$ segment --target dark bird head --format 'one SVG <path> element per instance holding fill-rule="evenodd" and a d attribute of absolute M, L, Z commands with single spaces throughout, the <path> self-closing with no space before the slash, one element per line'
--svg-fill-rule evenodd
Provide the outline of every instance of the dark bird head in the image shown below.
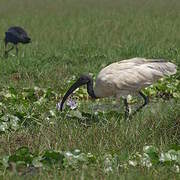
<path fill-rule="evenodd" d="M 23 44 L 27 44 L 31 42 L 31 38 L 27 37 L 23 37 L 25 38 L 21 38 L 23 39 L 21 40 Z"/>
<path fill-rule="evenodd" d="M 93 90 L 93 81 L 92 77 L 91 77 L 88 75 L 81 75 L 79 79 L 70 87 L 64 96 L 61 102 L 60 108 L 61 112 L 63 108 L 63 105 L 66 100 L 69 96 L 71 94 L 78 88 L 83 85 L 87 84 L 87 89 L 88 93 L 92 98 L 96 98 L 96 97 Z"/>

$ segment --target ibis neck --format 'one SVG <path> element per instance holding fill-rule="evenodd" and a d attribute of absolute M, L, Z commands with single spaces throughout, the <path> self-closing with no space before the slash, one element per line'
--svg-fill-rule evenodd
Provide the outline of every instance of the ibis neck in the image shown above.
<path fill-rule="evenodd" d="M 90 96 L 94 99 L 96 99 L 97 98 L 94 92 L 93 85 L 93 79 L 90 79 L 88 83 L 87 84 L 87 91 L 89 95 Z"/>

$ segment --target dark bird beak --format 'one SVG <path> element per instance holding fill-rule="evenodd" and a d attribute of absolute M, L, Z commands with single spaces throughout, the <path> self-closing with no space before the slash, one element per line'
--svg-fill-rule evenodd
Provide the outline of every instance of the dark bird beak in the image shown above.
<path fill-rule="evenodd" d="M 61 102 L 60 108 L 61 112 L 63 108 L 63 104 L 64 104 L 66 100 L 69 96 L 71 94 L 79 87 L 88 83 L 87 80 L 84 79 L 80 77 L 68 90 L 64 96 Z"/>
<path fill-rule="evenodd" d="M 29 43 L 32 43 L 32 41 L 30 37 L 29 39 Z"/>

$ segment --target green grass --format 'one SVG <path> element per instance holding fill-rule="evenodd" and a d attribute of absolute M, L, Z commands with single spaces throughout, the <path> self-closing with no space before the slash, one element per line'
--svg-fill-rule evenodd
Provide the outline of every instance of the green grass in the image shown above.
<path fill-rule="evenodd" d="M 112 100 L 95 102 L 88 101 L 85 93 L 79 100 L 81 106 L 79 109 L 80 113 L 86 112 L 86 121 L 73 117 L 68 117 L 68 109 L 63 115 L 55 110 L 56 104 L 70 85 L 73 76 L 77 77 L 83 73 L 92 73 L 95 77 L 101 68 L 112 62 L 133 57 L 163 58 L 175 63 L 180 67 L 180 2 L 176 0 L 154 0 L 150 1 L 144 0 L 113 0 L 109 1 L 81 0 L 60 0 L 52 1 L 48 0 L 28 1 L 0 0 L 0 39 L 4 38 L 4 33 L 11 25 L 19 25 L 25 28 L 32 39 L 32 43 L 27 45 L 20 45 L 18 58 L 11 55 L 5 60 L 3 56 L 4 46 L 0 40 L 0 85 L 1 93 L 11 87 L 21 94 L 24 88 L 32 88 L 36 86 L 46 89 L 50 88 L 58 94 L 55 98 L 49 98 L 40 106 L 33 105 L 34 100 L 23 101 L 19 94 L 16 100 L 0 98 L 5 107 L 1 106 L 1 115 L 8 114 L 16 115 L 17 112 L 24 112 L 23 119 L 28 125 L 21 125 L 15 130 L 10 130 L 0 134 L 0 156 L 13 154 L 19 147 L 26 146 L 33 152 L 41 153 L 48 149 L 67 151 L 78 149 L 85 153 L 90 152 L 99 158 L 107 154 L 117 154 L 122 162 L 136 152 L 142 152 L 144 145 L 152 145 L 163 151 L 169 150 L 172 144 L 180 145 L 180 98 L 173 98 L 166 101 L 152 96 L 150 104 L 129 121 L 124 121 L 123 114 L 123 106 L 113 111 L 111 104 Z M 119 170 L 109 174 L 104 172 L 102 161 L 93 166 L 84 166 L 76 170 L 51 168 L 47 170 L 39 170 L 32 175 L 20 176 L 12 170 L 0 171 L 0 175 L 5 179 L 17 178 L 52 179 L 120 179 L 175 179 L 180 176 L 167 168 L 153 168 L 149 169 L 140 167 Z M 109 108 L 97 116 L 93 115 L 96 104 L 103 106 L 107 102 Z M 180 79 L 180 72 L 178 68 L 178 73 L 169 80 L 170 84 Z M 49 110 L 55 111 L 56 116 L 49 116 Z M 180 91 L 177 84 L 176 93 Z"/>

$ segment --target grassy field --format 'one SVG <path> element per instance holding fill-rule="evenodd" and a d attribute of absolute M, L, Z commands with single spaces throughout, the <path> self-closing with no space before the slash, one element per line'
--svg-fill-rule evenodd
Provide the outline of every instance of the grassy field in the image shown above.
<path fill-rule="evenodd" d="M 61 179 L 176 179 L 180 178 L 180 146 L 180 70 L 180 0 L 174 0 L 110 0 L 73 0 L 40 0 L 36 1 L 12 0 L 0 0 L 0 39 L 4 39 L 4 33 L 9 26 L 16 25 L 24 27 L 32 39 L 32 43 L 24 46 L 19 45 L 20 53 L 18 57 L 14 56 L 16 52 L 12 51 L 7 59 L 3 58 L 4 44 L 0 41 L 0 136 L 0 177 L 6 179 Z M 84 88 L 77 91 L 76 95 L 80 107 L 76 110 L 71 110 L 67 107 L 63 113 L 56 111 L 56 105 L 67 89 L 81 73 L 91 73 L 95 77 L 101 68 L 112 62 L 133 57 L 160 58 L 168 59 L 178 65 L 178 71 L 175 76 L 168 78 L 145 91 L 150 97 L 150 104 L 129 121 L 125 121 L 123 115 L 123 105 L 121 101 L 119 107 L 114 108 L 114 99 L 93 102 L 89 100 Z M 154 162 L 154 155 L 160 157 L 162 152 L 167 152 L 174 147 L 178 155 L 178 160 L 167 160 L 166 163 Z M 142 164 L 142 159 L 138 160 L 138 154 L 144 155 L 143 153 L 150 155 L 153 162 L 151 167 Z M 60 151 L 63 156 L 63 163 L 52 154 Z M 20 152 L 18 156 L 17 150 L 22 147 L 26 147 L 26 153 Z M 147 152 L 142 149 L 149 146 L 152 152 Z M 69 151 L 75 155 L 69 159 L 67 155 Z M 80 150 L 76 158 L 74 150 Z M 29 153 L 29 161 L 23 156 Z M 128 161 L 133 160 L 137 165 L 132 164 Z M 46 152 L 54 152 L 49 156 Z"/>

